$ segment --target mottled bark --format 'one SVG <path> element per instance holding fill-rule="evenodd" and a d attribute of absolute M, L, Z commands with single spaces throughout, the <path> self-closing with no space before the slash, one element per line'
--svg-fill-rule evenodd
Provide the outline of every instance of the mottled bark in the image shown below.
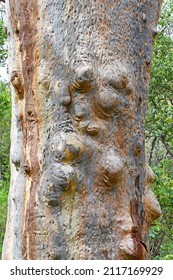
<path fill-rule="evenodd" d="M 12 88 L 13 109 L 11 143 L 11 185 L 9 197 L 9 212 L 3 252 L 3 259 L 148 259 L 148 232 L 150 224 L 160 215 L 160 208 L 150 188 L 154 175 L 145 163 L 144 144 L 144 124 L 146 111 L 147 93 L 153 41 L 162 0 L 145 1 L 125 0 L 67 0 L 52 1 L 48 0 L 6 0 L 8 20 L 7 24 L 9 39 L 9 64 Z"/>

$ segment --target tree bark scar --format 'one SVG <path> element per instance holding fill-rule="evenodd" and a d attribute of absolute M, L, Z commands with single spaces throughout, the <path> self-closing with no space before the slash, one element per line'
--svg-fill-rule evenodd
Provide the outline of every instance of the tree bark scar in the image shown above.
<path fill-rule="evenodd" d="M 21 0 L 19 7 L 18 1 L 12 1 L 11 8 L 11 12 L 16 14 L 19 22 L 13 22 L 18 30 L 17 34 L 19 38 L 20 46 L 20 51 L 18 55 L 21 55 L 21 60 L 22 62 L 21 69 L 24 81 L 25 102 L 24 109 L 23 140 L 24 162 L 24 167 L 26 179 L 25 194 L 24 224 L 23 227 L 23 254 L 25 259 L 37 259 L 36 248 L 36 216 L 35 218 L 36 212 L 36 191 L 39 184 L 40 174 L 40 168 L 38 154 L 38 150 L 40 138 L 39 132 L 38 107 L 39 100 L 38 99 L 38 92 L 34 92 L 38 87 L 35 76 L 37 76 L 37 63 L 35 55 L 37 51 L 37 29 L 38 9 L 36 0 Z"/>
<path fill-rule="evenodd" d="M 134 199 L 130 201 L 130 211 L 133 223 L 133 225 L 131 235 L 135 245 L 135 255 L 136 259 L 144 259 L 144 257 L 148 252 L 146 244 L 143 242 L 143 238 L 142 234 L 143 230 L 143 225 L 144 217 L 142 213 L 139 208 L 140 208 L 140 202 L 138 201 L 139 197 L 138 199 L 134 198 Z"/>

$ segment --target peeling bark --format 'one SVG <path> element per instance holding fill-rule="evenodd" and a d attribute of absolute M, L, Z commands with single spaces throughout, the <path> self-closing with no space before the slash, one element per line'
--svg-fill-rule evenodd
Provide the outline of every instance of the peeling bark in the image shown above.
<path fill-rule="evenodd" d="M 6 1 L 8 20 L 7 24 L 9 39 L 9 59 L 13 101 L 11 153 L 11 184 L 9 198 L 9 211 L 2 259 L 149 259 L 148 246 L 148 232 L 150 224 L 160 215 L 160 208 L 150 188 L 153 177 L 152 171 L 146 166 L 144 150 L 144 125 L 146 110 L 147 90 L 150 68 L 153 40 L 162 1 L 133 1 L 105 0 L 87 1 L 16 0 Z"/>

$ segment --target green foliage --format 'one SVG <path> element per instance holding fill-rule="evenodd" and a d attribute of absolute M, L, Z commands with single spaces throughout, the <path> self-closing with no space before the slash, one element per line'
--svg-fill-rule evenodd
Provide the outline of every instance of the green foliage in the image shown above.
<path fill-rule="evenodd" d="M 171 34 L 173 34 L 173 2 L 166 0 L 164 3 L 159 23 L 159 32 L 156 38 L 153 55 L 150 84 L 149 97 L 149 107 L 146 122 L 146 151 L 149 163 L 151 165 L 156 177 L 153 189 L 158 199 L 162 209 L 162 213 L 161 218 L 155 221 L 150 231 L 150 251 L 153 259 L 173 259 L 173 210 L 173 141 L 173 78 L 172 74 L 173 64 L 173 38 Z"/>
<path fill-rule="evenodd" d="M 6 223 L 7 211 L 7 200 L 9 187 L 10 175 L 9 159 L 10 139 L 10 131 L 11 109 L 11 103 L 10 92 L 8 84 L 4 83 L 5 82 L 0 81 L 0 256 L 2 251 L 2 246 L 4 235 Z M 0 65 L 2 66 L 5 61 L 7 56 L 7 52 L 5 48 L 6 38 L 6 34 L 4 28 L 2 19 L 0 19 Z"/>
<path fill-rule="evenodd" d="M 2 248 L 2 244 L 4 236 L 6 222 L 7 210 L 7 201 L 9 185 L 10 175 L 9 159 L 10 139 L 10 130 L 11 108 L 11 104 L 9 87 L 8 85 L 3 83 L 4 82 L 0 82 L 0 211 L 1 215 L 0 220 L 0 255 Z"/>
<path fill-rule="evenodd" d="M 9 158 L 10 138 L 10 129 L 11 109 L 11 102 L 9 88 L 5 83 L 1 82 L 0 83 L 0 132 L 0 184 L 2 184 L 2 180 L 8 181 L 9 179 L 9 172 L 7 171 L 9 167 Z"/>
<path fill-rule="evenodd" d="M 171 156 L 173 156 L 173 121 L 172 123 L 173 115 L 173 81 L 172 77 L 173 61 L 173 40 L 168 36 L 163 33 L 159 33 L 156 39 L 153 56 L 151 72 L 150 88 L 149 97 L 149 106 L 146 123 L 146 138 L 151 140 L 151 146 L 153 145 L 151 152 L 155 152 L 154 151 L 155 146 L 164 146 L 164 151 Z M 151 165 L 153 163 L 152 160 L 156 163 L 157 159 L 152 159 L 152 154 L 150 154 L 149 160 Z M 162 152 L 162 158 L 164 155 L 163 150 Z"/>
<path fill-rule="evenodd" d="M 162 214 L 159 220 L 156 220 L 153 225 L 150 232 L 150 242 L 151 254 L 154 258 L 159 259 L 170 259 L 173 254 L 173 227 L 172 223 L 173 219 L 173 175 L 171 171 L 173 168 L 173 161 L 168 158 L 161 160 L 157 166 L 153 167 L 154 173 L 155 171 L 156 179 L 153 188 L 159 200 L 160 205 L 162 209 Z"/>
<path fill-rule="evenodd" d="M 7 211 L 7 204 L 8 192 L 8 188 L 6 188 L 0 187 L 0 214 L 1 212 L 0 219 L 0 257 L 2 253 L 2 245 L 4 237 L 6 223 Z"/>
<path fill-rule="evenodd" d="M 3 21 L 4 20 L 0 19 L 0 64 L 2 65 L 5 61 L 7 57 L 7 50 L 5 48 L 6 37 L 6 33 L 4 28 Z"/>

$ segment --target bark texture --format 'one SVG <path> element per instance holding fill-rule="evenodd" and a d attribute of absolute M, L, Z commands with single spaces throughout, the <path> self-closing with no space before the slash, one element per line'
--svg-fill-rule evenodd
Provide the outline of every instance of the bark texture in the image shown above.
<path fill-rule="evenodd" d="M 148 259 L 148 231 L 152 221 L 160 215 L 160 208 L 150 188 L 154 175 L 145 162 L 144 145 L 144 124 L 146 111 L 147 93 L 153 41 L 156 31 L 157 22 L 162 1 L 132 0 L 56 0 L 6 0 L 8 18 L 7 23 L 9 39 L 9 67 L 11 77 L 13 105 L 11 141 L 11 185 L 9 197 L 9 212 L 2 259 Z"/>

